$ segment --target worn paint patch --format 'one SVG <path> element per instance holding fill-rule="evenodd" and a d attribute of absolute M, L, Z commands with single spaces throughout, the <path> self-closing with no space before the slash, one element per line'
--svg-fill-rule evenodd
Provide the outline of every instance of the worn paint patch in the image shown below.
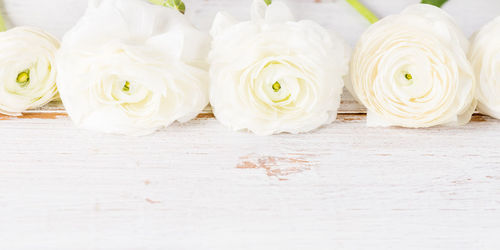
<path fill-rule="evenodd" d="M 362 121 L 366 119 L 366 114 L 362 113 L 358 113 L 360 114 L 338 114 L 337 119 L 338 121 L 343 122 L 353 122 Z"/>
<path fill-rule="evenodd" d="M 488 117 L 483 115 L 477 114 L 473 116 L 471 120 L 471 122 L 484 122 L 488 121 L 488 119 L 487 121 Z"/>
<path fill-rule="evenodd" d="M 21 116 L 9 116 L 0 114 L 0 121 L 3 120 L 8 120 L 27 119 L 39 119 L 52 120 L 61 118 L 69 116 L 64 112 L 54 112 L 52 113 L 26 113 Z"/>
<path fill-rule="evenodd" d="M 214 119 L 215 117 L 216 116 L 212 113 L 202 113 L 198 115 L 197 118 L 198 119 Z"/>
<path fill-rule="evenodd" d="M 145 201 L 150 204 L 159 204 L 162 202 L 160 201 L 156 201 L 149 198 L 146 198 Z"/>
<path fill-rule="evenodd" d="M 314 164 L 307 160 L 303 157 L 295 157 L 293 156 L 285 157 L 263 156 L 251 155 L 240 157 L 240 161 L 236 167 L 236 168 L 241 169 L 263 169 L 268 177 L 274 177 L 281 181 L 287 181 L 289 176 L 312 170 Z"/>
<path fill-rule="evenodd" d="M 0 121 L 5 120 L 30 119 L 40 119 L 51 120 L 68 117 L 68 115 L 64 109 L 59 109 L 55 112 L 32 111 L 28 113 L 25 113 L 21 116 L 9 116 L 0 114 Z M 340 110 L 336 121 L 345 123 L 354 122 L 364 121 L 366 118 L 366 113 L 344 113 Z M 212 110 L 207 109 L 202 113 L 198 115 L 196 119 L 203 120 L 215 119 L 215 115 L 210 111 Z M 493 119 L 487 116 L 479 114 L 475 114 L 470 121 L 475 123 L 480 122 L 487 122 L 495 119 Z"/>

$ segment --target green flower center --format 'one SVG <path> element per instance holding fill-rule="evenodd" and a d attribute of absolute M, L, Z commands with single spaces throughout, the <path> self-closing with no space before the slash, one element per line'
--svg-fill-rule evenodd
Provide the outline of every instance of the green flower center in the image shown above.
<path fill-rule="evenodd" d="M 130 90 L 130 82 L 128 81 L 126 81 L 122 89 L 124 92 L 129 92 Z"/>
<path fill-rule="evenodd" d="M 406 73 L 405 76 L 406 79 L 408 80 L 412 80 L 413 78 L 413 77 L 410 73 Z"/>
<path fill-rule="evenodd" d="M 25 87 L 29 85 L 30 81 L 30 70 L 28 69 L 24 71 L 19 73 L 16 79 L 16 81 L 20 86 L 24 88 Z"/>
<path fill-rule="evenodd" d="M 281 89 L 282 88 L 280 83 L 279 82 L 275 82 L 272 86 L 272 87 L 275 92 L 279 92 Z"/>

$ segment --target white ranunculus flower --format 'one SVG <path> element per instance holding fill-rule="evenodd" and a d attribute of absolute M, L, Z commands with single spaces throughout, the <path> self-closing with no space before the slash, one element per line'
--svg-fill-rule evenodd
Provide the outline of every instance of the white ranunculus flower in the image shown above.
<path fill-rule="evenodd" d="M 17 27 L 0 33 L 0 113 L 8 115 L 18 115 L 27 110 L 41 107 L 56 98 L 57 94 L 55 62 L 56 53 L 59 47 L 59 41 L 49 34 L 36 28 L 28 27 Z"/>
<path fill-rule="evenodd" d="M 439 8 L 430 5 L 422 4 L 409 7 L 400 14 L 387 17 L 371 26 L 363 35 L 354 52 L 351 67 L 351 74 L 352 86 L 347 86 L 351 91 L 368 109 L 368 126 L 399 126 L 415 128 L 428 127 L 439 125 L 457 125 L 469 122 L 476 106 L 476 102 L 474 98 L 475 79 L 472 67 L 466 56 L 469 46 L 468 40 L 460 30 L 449 15 Z"/>
<path fill-rule="evenodd" d="M 216 116 L 219 121 L 235 130 L 249 130 L 260 135 L 269 135 L 283 132 L 298 133 L 310 131 L 335 120 L 344 83 L 343 78 L 348 72 L 349 49 L 345 42 L 316 23 L 309 21 L 295 22 L 289 10 L 284 3 L 276 1 L 268 7 L 263 0 L 254 0 L 252 8 L 252 21 L 238 22 L 223 12 L 216 16 L 211 33 L 214 40 L 209 58 L 211 63 L 210 75 L 211 81 L 210 100 Z"/>
<path fill-rule="evenodd" d="M 480 112 L 491 116 L 500 119 L 500 16 L 483 27 L 479 32 L 474 35 L 471 49 L 469 55 L 472 64 L 478 81 L 478 87 L 476 93 L 479 103 L 478 108 Z"/>
<path fill-rule="evenodd" d="M 208 66 L 206 61 L 208 54 L 210 39 L 209 35 L 199 31 L 192 26 L 185 16 L 173 9 L 151 4 L 143 0 L 92 0 L 83 18 L 64 37 L 58 59 L 58 85 L 61 97 L 68 112 L 78 127 L 105 132 L 134 135 L 143 135 L 151 133 L 158 129 L 169 125 L 175 121 L 186 122 L 196 117 L 208 103 Z"/>

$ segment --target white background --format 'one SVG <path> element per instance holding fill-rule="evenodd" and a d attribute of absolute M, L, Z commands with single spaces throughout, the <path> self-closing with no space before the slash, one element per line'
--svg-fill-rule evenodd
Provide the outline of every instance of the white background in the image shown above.
<path fill-rule="evenodd" d="M 87 0 L 3 0 L 3 13 L 13 25 L 29 25 L 42 27 L 60 38 L 78 19 L 84 12 L 87 4 Z M 359 36 L 368 25 L 366 21 L 361 17 L 342 0 L 286 0 L 290 5 L 297 18 L 315 20 L 327 27 L 342 34 L 353 45 Z M 451 0 L 443 7 L 455 18 L 466 34 L 470 35 L 488 21 L 497 16 L 500 11 L 500 1 L 494 0 Z M 185 0 L 189 17 L 197 26 L 206 30 L 210 27 L 213 18 L 217 11 L 222 10 L 228 11 L 243 20 L 249 17 L 249 7 L 252 0 Z M 421 2 L 417 0 L 367 0 L 362 1 L 381 17 L 399 12 L 406 7 Z"/>

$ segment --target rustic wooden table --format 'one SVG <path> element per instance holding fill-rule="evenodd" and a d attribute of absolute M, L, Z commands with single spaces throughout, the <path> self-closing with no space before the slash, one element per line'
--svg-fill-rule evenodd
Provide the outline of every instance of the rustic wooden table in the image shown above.
<path fill-rule="evenodd" d="M 78 130 L 73 126 L 60 104 L 55 103 L 42 110 L 30 112 L 19 118 L 0 116 L 0 249 L 106 249 L 260 249 L 500 249 L 500 125 L 500 121 L 477 115 L 468 126 L 453 128 L 438 127 L 430 129 L 366 128 L 363 109 L 346 93 L 338 121 L 310 134 L 261 137 L 246 133 L 231 132 L 216 121 L 208 110 L 193 121 L 182 125 L 178 124 L 147 137 L 133 137 L 106 135 Z M 3 11 L 14 25 L 28 24 L 40 26 L 60 36 L 82 15 L 86 0 L 3 0 Z M 290 0 L 298 17 L 313 19 L 339 32 L 353 44 L 368 24 L 342 1 Z M 499 13 L 500 3 L 495 0 L 452 0 L 445 6 L 469 35 Z M 242 18 L 247 18 L 250 0 L 186 0 L 190 16 L 199 27 L 207 29 L 217 9 L 225 9 Z M 365 2 L 381 16 L 398 12 L 415 0 L 374 0 Z"/>

